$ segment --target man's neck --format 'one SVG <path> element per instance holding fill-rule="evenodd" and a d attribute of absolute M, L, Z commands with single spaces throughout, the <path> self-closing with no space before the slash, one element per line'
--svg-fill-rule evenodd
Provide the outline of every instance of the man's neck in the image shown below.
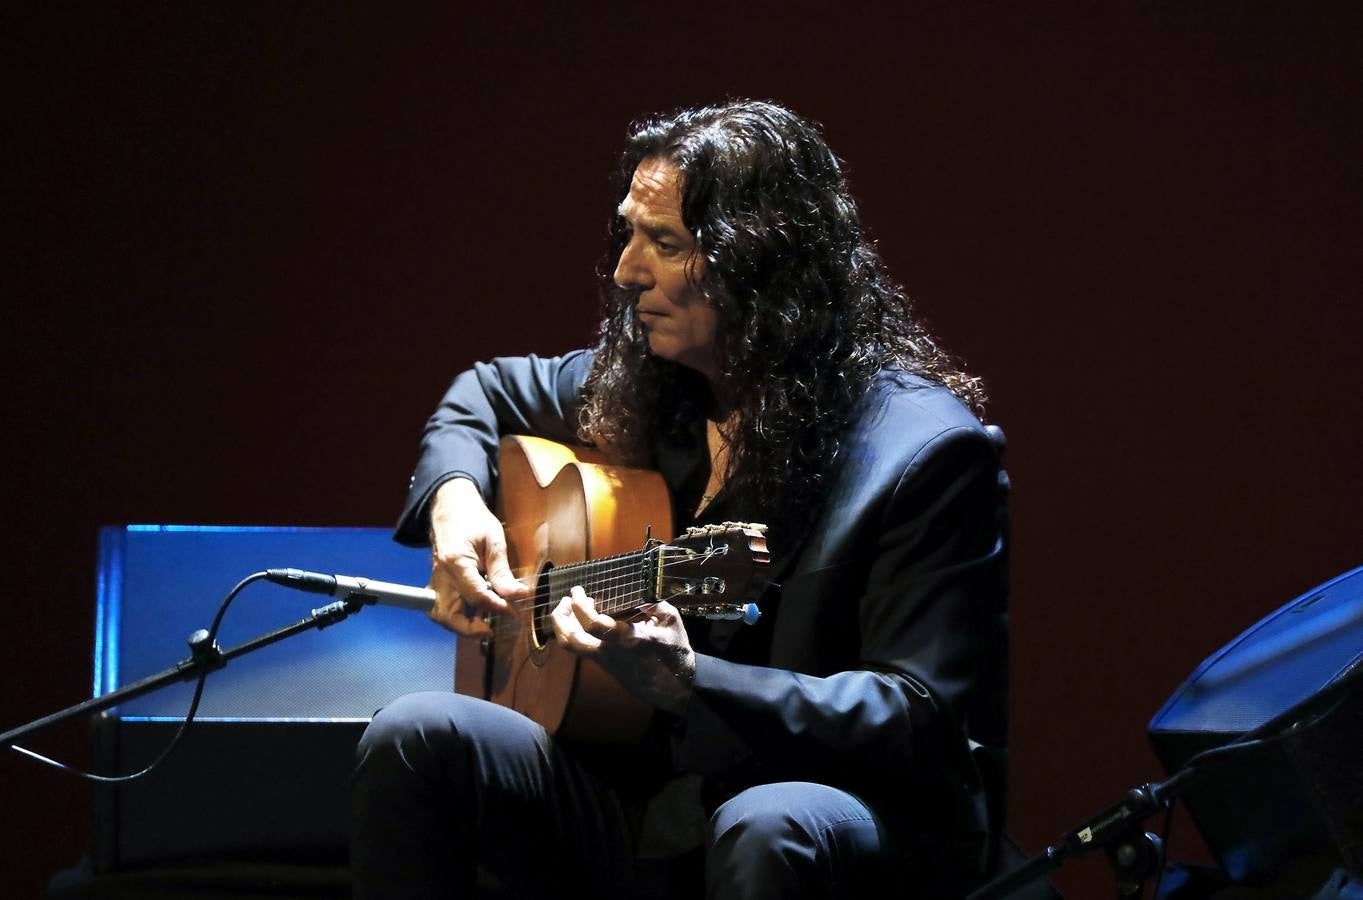
<path fill-rule="evenodd" d="M 708 388 L 705 406 L 705 416 L 708 421 L 721 425 L 727 432 L 736 422 L 738 413 L 736 405 L 730 396 L 719 388 L 714 381 L 708 381 Z"/>

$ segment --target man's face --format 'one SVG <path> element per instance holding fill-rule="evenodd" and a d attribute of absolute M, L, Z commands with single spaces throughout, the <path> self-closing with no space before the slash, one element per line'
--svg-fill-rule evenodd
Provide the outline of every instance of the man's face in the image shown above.
<path fill-rule="evenodd" d="M 674 165 L 659 159 L 644 159 L 634 171 L 629 193 L 617 211 L 629 225 L 629 238 L 616 267 L 613 280 L 621 287 L 638 292 L 636 314 L 648 337 L 650 349 L 655 355 L 695 369 L 713 381 L 719 376 L 714 347 L 718 315 L 716 309 L 702 297 L 695 283 L 704 271 L 702 258 L 691 259 L 696 244 L 683 223 L 681 212 L 681 177 Z"/>

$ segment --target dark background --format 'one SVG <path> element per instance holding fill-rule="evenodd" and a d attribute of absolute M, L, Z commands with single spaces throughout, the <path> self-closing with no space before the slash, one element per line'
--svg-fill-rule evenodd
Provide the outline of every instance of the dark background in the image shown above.
<path fill-rule="evenodd" d="M 1285 601 L 1363 561 L 1356 509 L 1363 490 L 1359 288 L 1363 206 L 1363 5 L 1169 2 L 1144 5 L 907 3 L 901 12 L 849 12 L 829 4 L 631 4 L 565 13 L 511 2 L 480 9 L 278 4 L 32 6 L 10 15 L 2 48 L 9 109 L 5 124 L 4 476 L 3 729 L 89 695 L 96 528 L 114 523 L 387 524 L 397 515 L 423 420 L 455 371 L 491 354 L 562 351 L 590 340 L 596 306 L 590 268 L 603 247 L 610 170 L 628 122 L 640 114 L 735 96 L 774 98 L 823 123 L 886 259 L 938 333 L 989 383 L 992 419 L 1006 426 L 1015 495 L 1012 830 L 1031 851 L 1160 770 L 1144 739 L 1147 719 L 1204 657 Z M 49 872 L 75 862 L 86 836 L 83 786 L 9 753 L 0 757 L 1 846 L 12 896 L 37 896 Z M 1064 875 L 1077 896 L 1108 896 L 1102 862 L 1081 862 Z M 34 742 L 80 762 L 82 729 Z M 1175 850 L 1200 852 L 1187 827 Z"/>

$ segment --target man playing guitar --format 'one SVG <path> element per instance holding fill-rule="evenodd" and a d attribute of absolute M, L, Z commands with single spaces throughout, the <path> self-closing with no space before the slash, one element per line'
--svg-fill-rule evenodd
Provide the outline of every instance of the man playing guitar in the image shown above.
<path fill-rule="evenodd" d="M 1006 483 L 996 443 L 976 417 L 984 392 L 919 324 L 865 236 L 838 162 L 812 125 L 775 104 L 742 101 L 650 120 L 633 128 L 621 165 L 621 187 L 602 276 L 605 317 L 597 346 L 557 358 L 499 358 L 459 375 L 430 421 L 397 539 L 433 547 L 434 619 L 459 634 L 457 693 L 405 696 L 377 714 L 361 743 L 355 780 L 352 861 L 359 897 L 469 896 L 484 882 L 536 897 L 570 885 L 602 897 L 697 896 L 731 898 L 861 896 L 890 872 L 917 897 L 960 895 L 981 877 L 1002 822 L 1001 781 L 984 778 L 979 763 L 1005 749 L 1007 653 Z M 613 717 L 632 702 L 642 715 Z"/>

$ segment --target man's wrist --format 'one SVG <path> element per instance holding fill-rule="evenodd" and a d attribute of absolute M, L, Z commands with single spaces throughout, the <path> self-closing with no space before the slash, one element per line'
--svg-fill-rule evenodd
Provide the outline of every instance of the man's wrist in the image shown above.
<path fill-rule="evenodd" d="M 428 543 L 435 548 L 435 525 L 442 515 L 442 507 L 448 504 L 456 504 L 462 500 L 476 498 L 481 503 L 485 503 L 481 489 L 471 476 L 461 472 L 450 474 L 436 484 L 426 505 L 425 516 Z"/>
<path fill-rule="evenodd" d="M 462 473 L 453 473 L 435 487 L 428 508 L 428 520 L 433 520 L 439 517 L 444 506 L 462 501 L 476 499 L 480 503 L 486 503 L 480 487 L 469 475 Z"/>

